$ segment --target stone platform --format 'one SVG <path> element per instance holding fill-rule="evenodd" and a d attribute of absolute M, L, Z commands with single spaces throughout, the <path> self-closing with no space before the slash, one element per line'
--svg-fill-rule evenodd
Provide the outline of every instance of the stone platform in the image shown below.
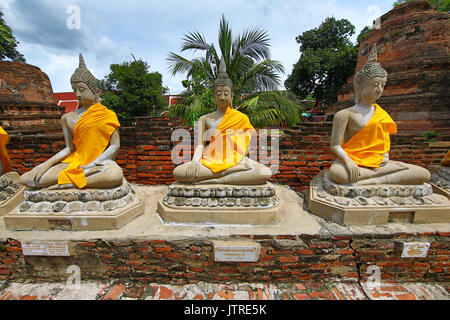
<path fill-rule="evenodd" d="M 141 281 L 145 283 L 186 284 L 201 281 L 220 283 L 286 283 L 310 281 L 338 281 L 348 283 L 363 281 L 373 274 L 368 268 L 374 265 L 380 266 L 382 282 L 398 281 L 435 282 L 448 281 L 449 267 L 447 262 L 450 239 L 450 223 L 424 224 L 390 223 L 383 225 L 354 226 L 342 226 L 309 213 L 302 193 L 297 193 L 285 186 L 275 185 L 275 191 L 284 205 L 279 223 L 271 225 L 245 225 L 165 223 L 156 212 L 158 200 L 164 199 L 168 192 L 168 186 L 140 186 L 132 185 L 145 202 L 145 212 L 117 230 L 83 230 L 74 232 L 58 230 L 48 231 L 16 231 L 7 229 L 0 217 L 0 281 L 18 281 L 65 282 L 74 266 L 79 266 L 83 281 Z M 216 248 L 218 240 L 228 242 L 231 247 L 238 241 L 252 242 L 261 248 L 256 262 L 216 261 Z M 33 245 L 45 245 L 49 247 L 56 244 L 69 247 L 70 256 L 30 255 L 26 252 Z M 401 257 L 405 242 L 417 242 L 422 245 L 431 244 L 427 256 L 421 258 Z"/>
<path fill-rule="evenodd" d="M 19 175 L 15 172 L 9 172 L 11 173 L 6 173 L 0 176 L 0 217 L 6 214 L 13 209 L 22 202 L 24 198 L 23 193 L 25 188 L 19 184 Z"/>
<path fill-rule="evenodd" d="M 157 211 L 164 222 L 185 223 L 224 224 L 237 224 L 266 225 L 278 223 L 281 217 L 283 203 L 277 195 L 274 185 L 269 182 L 263 185 L 249 186 L 242 185 L 236 186 L 206 185 L 189 185 L 176 182 L 170 186 L 167 194 L 162 201 L 158 201 L 158 207 Z"/>
<path fill-rule="evenodd" d="M 50 190 L 25 190 L 23 202 L 4 217 L 6 227 L 11 230 L 58 230 L 69 231 L 92 230 L 116 230 L 144 212 L 144 203 L 141 195 L 135 191 L 129 183 L 124 179 L 123 184 L 119 187 L 112 189 L 94 189 L 84 190 L 72 189 Z"/>
<path fill-rule="evenodd" d="M 385 224 L 390 222 L 411 223 L 450 223 L 450 202 L 448 198 L 440 194 L 434 193 L 431 185 L 427 183 L 420 185 L 391 185 L 363 186 L 339 185 L 332 182 L 328 176 L 328 172 L 326 169 L 313 179 L 309 188 L 308 205 L 312 213 L 331 221 L 341 224 L 367 225 L 378 224 Z"/>

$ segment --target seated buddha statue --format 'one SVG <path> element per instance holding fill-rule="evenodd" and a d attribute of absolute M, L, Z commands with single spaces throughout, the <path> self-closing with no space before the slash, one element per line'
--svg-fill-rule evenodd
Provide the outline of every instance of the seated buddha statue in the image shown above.
<path fill-rule="evenodd" d="M 7 151 L 6 150 L 6 145 L 9 141 L 9 136 L 5 130 L 0 126 L 0 176 L 4 173 L 9 172 L 12 170 L 10 162 Z"/>
<path fill-rule="evenodd" d="M 339 184 L 374 185 L 387 184 L 410 185 L 422 184 L 430 179 L 430 172 L 421 167 L 389 159 L 390 141 L 390 135 L 397 132 L 397 125 L 391 118 L 380 106 L 375 103 L 382 95 L 387 79 L 388 74 L 377 61 L 376 43 L 374 44 L 367 63 L 354 77 L 355 100 L 356 104 L 349 108 L 340 111 L 335 115 L 332 128 L 331 148 L 338 158 L 330 167 L 329 176 L 332 181 Z"/>
<path fill-rule="evenodd" d="M 123 174 L 122 170 L 114 160 L 120 147 L 119 124 L 116 114 L 99 103 L 100 92 L 97 80 L 86 67 L 81 53 L 79 59 L 79 66 L 71 77 L 70 81 L 79 103 L 77 110 L 63 115 L 61 121 L 66 147 L 48 160 L 21 176 L 20 181 L 23 185 L 36 189 L 45 188 L 49 189 L 84 188 L 113 188 L 122 184 Z"/>
<path fill-rule="evenodd" d="M 192 161 L 176 167 L 173 173 L 175 180 L 182 183 L 195 184 L 219 184 L 242 185 L 257 185 L 266 183 L 272 176 L 271 169 L 247 157 L 248 148 L 254 128 L 246 115 L 232 108 L 233 94 L 233 84 L 226 72 L 225 62 L 222 56 L 218 76 L 214 83 L 214 97 L 217 111 L 203 116 L 198 120 L 196 128 L 197 141 Z"/>

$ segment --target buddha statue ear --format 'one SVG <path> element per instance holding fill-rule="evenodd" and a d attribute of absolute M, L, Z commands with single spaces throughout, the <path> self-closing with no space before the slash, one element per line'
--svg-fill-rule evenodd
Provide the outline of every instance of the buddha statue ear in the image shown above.
<path fill-rule="evenodd" d="M 359 85 L 355 83 L 354 86 L 354 91 L 355 103 L 358 103 L 360 99 L 360 92 L 359 92 L 360 90 Z"/>

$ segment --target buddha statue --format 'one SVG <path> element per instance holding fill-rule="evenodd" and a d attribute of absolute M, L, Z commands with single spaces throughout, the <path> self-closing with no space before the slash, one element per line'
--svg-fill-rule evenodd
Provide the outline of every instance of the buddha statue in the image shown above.
<path fill-rule="evenodd" d="M 0 126 L 0 217 L 7 213 L 20 203 L 23 199 L 23 191 L 24 187 L 19 184 L 19 175 L 17 172 L 13 172 L 10 160 L 7 152 L 6 147 L 9 141 L 9 136 L 5 130 Z"/>
<path fill-rule="evenodd" d="M 100 91 L 98 85 L 98 81 L 86 67 L 81 53 L 79 59 L 79 66 L 71 77 L 70 81 L 79 103 L 78 109 L 64 115 L 61 120 L 66 147 L 51 158 L 20 177 L 20 182 L 24 185 L 34 189 L 45 188 L 49 190 L 75 188 L 81 189 L 86 188 L 112 188 L 121 185 L 123 180 L 123 172 L 114 160 L 120 147 L 119 124 L 116 114 L 99 103 Z"/>
<path fill-rule="evenodd" d="M 217 111 L 203 116 L 198 120 L 196 128 L 197 141 L 192 161 L 176 167 L 173 173 L 174 177 L 177 182 L 188 184 L 262 185 L 266 183 L 272 176 L 271 169 L 247 157 L 248 148 L 254 128 L 246 115 L 232 108 L 233 94 L 233 84 L 227 73 L 224 59 L 222 56 L 218 76 L 214 83 L 214 97 Z"/>
<path fill-rule="evenodd" d="M 418 185 L 430 180 L 430 172 L 421 167 L 389 159 L 390 141 L 390 135 L 397 132 L 396 124 L 391 118 L 380 106 L 375 103 L 382 95 L 387 79 L 388 74 L 377 61 L 377 55 L 376 44 L 374 44 L 367 63 L 354 77 L 355 102 L 354 106 L 340 111 L 335 115 L 332 128 L 331 148 L 338 158 L 330 167 L 329 176 L 333 182 L 339 184 L 372 185 L 394 184 L 401 185 Z"/>

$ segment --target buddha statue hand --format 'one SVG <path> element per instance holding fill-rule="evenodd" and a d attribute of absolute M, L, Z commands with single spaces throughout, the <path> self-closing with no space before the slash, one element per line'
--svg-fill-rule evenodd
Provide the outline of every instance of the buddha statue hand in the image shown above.
<path fill-rule="evenodd" d="M 349 175 L 349 184 L 357 182 L 360 175 L 360 169 L 358 165 L 352 160 L 351 159 L 347 159 L 344 163 L 348 171 Z"/>
<path fill-rule="evenodd" d="M 26 174 L 25 185 L 31 188 L 36 188 L 36 187 L 43 175 L 47 172 L 48 168 L 44 165 L 45 163 L 42 164 L 37 166 Z"/>
<path fill-rule="evenodd" d="M 186 174 L 187 178 L 189 178 L 193 183 L 197 182 L 197 178 L 198 178 L 201 166 L 201 163 L 192 161 L 190 165 L 187 169 Z"/>

